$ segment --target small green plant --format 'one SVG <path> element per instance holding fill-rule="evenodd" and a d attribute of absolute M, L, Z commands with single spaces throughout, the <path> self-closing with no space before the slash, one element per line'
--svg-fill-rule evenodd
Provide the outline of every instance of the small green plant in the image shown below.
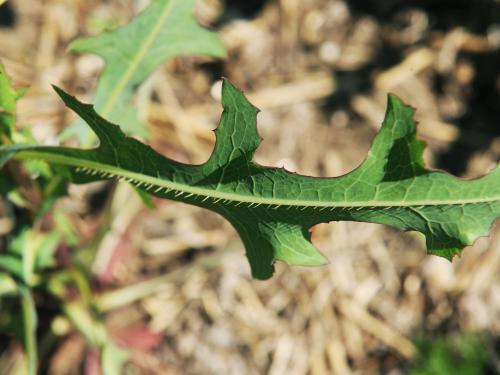
<path fill-rule="evenodd" d="M 418 352 L 414 368 L 411 372 L 411 375 L 481 375 L 485 373 L 486 361 L 486 352 L 484 344 L 479 337 L 469 334 L 464 334 L 455 338 L 441 337 L 435 339 L 421 338 L 416 341 Z"/>
<path fill-rule="evenodd" d="M 141 83 L 145 81 L 158 66 L 166 60 L 176 56 L 193 54 L 220 57 L 225 56 L 225 50 L 217 34 L 201 27 L 193 17 L 192 11 L 195 0 L 156 0 L 128 24 L 116 30 L 92 37 L 78 39 L 70 44 L 69 50 L 74 52 L 95 54 L 103 58 L 106 64 L 97 86 L 94 103 L 97 111 L 104 117 L 113 122 L 122 124 L 122 130 L 128 134 L 144 137 L 148 136 L 145 127 L 137 118 L 132 102 L 133 93 Z M 64 137 L 77 136 L 82 144 L 92 144 L 95 139 L 93 133 L 80 121 L 65 130 Z"/>
<path fill-rule="evenodd" d="M 43 161 L 34 159 L 23 162 L 8 162 L 5 168 L 0 168 L 0 192 L 9 206 L 23 208 L 22 214 L 7 214 L 13 223 L 8 237 L 0 238 L 0 334 L 14 335 L 23 345 L 27 356 L 8 369 L 9 373 L 36 374 L 40 359 L 50 350 L 49 343 L 55 343 L 55 337 L 66 332 L 61 327 L 73 326 L 86 340 L 89 346 L 99 351 L 102 373 L 107 374 L 121 374 L 128 355 L 126 350 L 118 347 L 111 339 L 101 320 L 92 291 L 89 264 L 72 258 L 70 267 L 58 267 L 55 254 L 60 246 L 76 247 L 78 243 L 73 229 L 62 212 L 52 208 L 53 203 L 66 192 L 67 182 L 63 175 Z M 132 101 L 135 90 L 161 63 L 175 56 L 193 54 L 221 57 L 226 53 L 217 34 L 198 25 L 192 14 L 194 0 L 155 0 L 127 25 L 94 37 L 78 39 L 69 46 L 71 51 L 97 54 L 105 60 L 106 66 L 98 82 L 95 103 L 100 112 L 109 118 L 122 124 L 127 133 L 146 138 L 148 133 L 136 116 Z M 36 144 L 28 129 L 18 130 L 16 126 L 16 102 L 25 91 L 13 89 L 0 63 L 0 143 L 2 148 L 16 147 L 20 144 Z M 38 307 L 48 295 L 59 303 L 59 310 L 48 327 L 39 327 Z M 61 138 L 76 137 L 83 146 L 93 145 L 97 140 L 88 127 L 80 121 L 70 126 Z M 55 225 L 51 230 L 41 230 L 41 223 L 48 212 Z M 37 198 L 34 202 L 25 196 L 27 191 Z M 77 290 L 77 296 L 70 297 Z M 0 359 L 0 368 L 4 366 Z"/>

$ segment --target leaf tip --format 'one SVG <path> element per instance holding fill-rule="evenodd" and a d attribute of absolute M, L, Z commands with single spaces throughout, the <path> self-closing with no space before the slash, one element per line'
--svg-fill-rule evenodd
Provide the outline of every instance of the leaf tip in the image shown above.
<path fill-rule="evenodd" d="M 53 84 L 51 85 L 54 90 L 59 96 L 64 102 L 65 100 L 65 98 L 73 97 L 64 91 L 64 90 L 57 86 Z"/>
<path fill-rule="evenodd" d="M 396 95 L 392 93 L 390 93 L 386 96 L 388 97 L 387 102 L 387 111 L 397 109 L 399 108 L 409 110 L 410 115 L 413 116 L 416 110 L 415 108 L 410 105 L 406 103 Z"/>
<path fill-rule="evenodd" d="M 244 92 L 231 83 L 229 79 L 222 77 L 222 104 L 224 108 L 234 108 L 252 110 L 256 113 L 261 111 L 251 103 L 248 100 L 245 95 Z"/>
<path fill-rule="evenodd" d="M 69 94 L 64 90 L 56 85 L 52 85 L 53 89 L 68 107 L 76 111 L 75 107 L 80 106 L 89 107 L 93 109 L 93 105 L 84 103 L 80 101 L 74 96 L 70 94 Z M 80 114 L 78 111 L 76 112 Z"/>
<path fill-rule="evenodd" d="M 78 52 L 77 47 L 74 46 L 77 46 L 79 38 L 77 38 L 69 43 L 66 47 L 66 52 Z"/>
<path fill-rule="evenodd" d="M 91 37 L 80 37 L 75 39 L 70 42 L 66 49 L 68 52 L 79 53 L 85 53 L 85 52 L 98 54 L 97 52 L 93 51 L 93 43 L 95 39 L 99 39 L 100 35 L 106 35 L 106 32 L 103 33 L 97 36 Z"/>
<path fill-rule="evenodd" d="M 427 254 L 437 256 L 445 259 L 451 262 L 456 257 L 460 258 L 462 254 L 463 248 L 461 247 L 455 247 L 443 249 L 435 249 L 431 248 L 428 244 L 427 249 L 428 247 Z"/>

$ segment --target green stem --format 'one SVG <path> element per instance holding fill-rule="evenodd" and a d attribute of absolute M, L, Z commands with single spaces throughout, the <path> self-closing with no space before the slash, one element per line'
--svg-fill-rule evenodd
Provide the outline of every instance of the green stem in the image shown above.
<path fill-rule="evenodd" d="M 36 338 L 37 320 L 37 315 L 33 299 L 29 289 L 24 286 L 20 286 L 19 288 L 21 295 L 21 301 L 23 321 L 24 345 L 28 360 L 28 375 L 36 375 L 38 366 L 38 351 Z"/>

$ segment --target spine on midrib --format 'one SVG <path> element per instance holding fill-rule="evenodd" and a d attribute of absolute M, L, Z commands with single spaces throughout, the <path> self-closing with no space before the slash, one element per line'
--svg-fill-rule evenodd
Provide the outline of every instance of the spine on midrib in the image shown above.
<path fill-rule="evenodd" d="M 278 207 L 283 206 L 313 208 L 320 210 L 324 209 L 347 208 L 359 209 L 366 208 L 382 208 L 411 207 L 420 209 L 426 206 L 447 205 L 464 205 L 469 204 L 492 203 L 498 201 L 500 197 L 494 197 L 471 199 L 443 200 L 435 201 L 431 200 L 419 201 L 361 201 L 339 202 L 329 202 L 267 198 L 255 196 L 247 196 L 187 185 L 122 169 L 114 166 L 76 158 L 33 150 L 18 151 L 17 158 L 22 159 L 37 159 L 73 167 L 81 172 L 93 175 L 99 175 L 104 178 L 115 178 L 132 183 L 138 187 L 147 186 L 149 192 L 162 193 L 175 192 L 177 199 L 186 194 L 183 198 L 197 196 L 205 201 L 211 199 L 212 203 L 221 201 L 232 202 L 236 205 L 246 204 L 250 207 L 257 207 L 261 205 Z"/>

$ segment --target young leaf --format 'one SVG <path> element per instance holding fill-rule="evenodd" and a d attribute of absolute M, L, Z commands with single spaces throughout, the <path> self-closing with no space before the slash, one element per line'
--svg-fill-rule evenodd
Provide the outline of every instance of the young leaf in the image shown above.
<path fill-rule="evenodd" d="M 15 128 L 15 119 L 16 101 L 21 96 L 24 91 L 22 90 L 15 90 L 12 86 L 7 76 L 3 66 L 0 62 L 0 144 L 8 143 L 11 138 Z"/>
<path fill-rule="evenodd" d="M 16 102 L 25 93 L 25 88 L 15 90 L 8 77 L 2 64 L 0 62 L 0 145 L 9 145 L 13 143 L 37 143 L 28 129 L 16 130 Z M 20 204 L 23 198 L 19 192 L 17 184 L 19 180 L 13 177 L 16 172 L 16 167 L 10 171 L 4 170 L 0 171 L 0 194 L 7 196 L 13 201 L 19 198 L 16 203 Z M 50 169 L 45 163 L 36 161 L 31 161 L 25 164 L 26 169 L 33 175 L 43 175 L 48 178 Z"/>
<path fill-rule="evenodd" d="M 309 229 L 315 224 L 337 220 L 363 221 L 386 224 L 405 230 L 419 231 L 425 235 L 429 253 L 450 259 L 478 237 L 487 234 L 493 220 L 500 216 L 500 171 L 498 167 L 488 175 L 474 180 L 461 180 L 443 172 L 426 170 L 422 157 L 424 144 L 416 139 L 413 111 L 394 96 L 389 96 L 385 120 L 364 162 L 352 172 L 337 178 L 317 178 L 290 173 L 283 169 L 264 167 L 253 162 L 253 155 L 260 142 L 256 126 L 257 111 L 233 85 L 224 81 L 222 97 L 224 111 L 216 133 L 216 144 L 210 159 L 202 165 L 187 165 L 166 158 L 135 139 L 127 137 L 118 127 L 101 118 L 90 106 L 55 88 L 65 103 L 88 123 L 100 140 L 99 148 L 89 150 L 54 147 L 38 147 L 18 145 L 0 148 L 0 164 L 12 156 L 22 159 L 41 159 L 58 166 L 58 172 L 75 182 L 81 183 L 112 178 L 124 180 L 153 195 L 206 208 L 218 213 L 230 221 L 242 238 L 254 277 L 262 279 L 269 278 L 273 272 L 273 261 L 278 260 L 297 265 L 319 265 L 325 263 L 325 258 L 311 245 Z"/>
<path fill-rule="evenodd" d="M 134 89 L 146 79 L 160 63 L 175 56 L 193 54 L 220 57 L 224 56 L 225 50 L 216 33 L 204 29 L 195 20 L 192 13 L 195 0 L 155 0 L 139 15 L 128 24 L 112 32 L 106 32 L 94 37 L 77 39 L 68 47 L 72 51 L 95 54 L 103 58 L 106 64 L 97 88 L 94 101 L 97 112 L 111 121 L 122 125 L 122 130 L 129 134 L 146 137 L 146 130 L 137 118 L 131 102 Z M 77 135 L 83 144 L 88 144 L 88 128 L 80 122 L 67 129 L 65 136 Z"/>
<path fill-rule="evenodd" d="M 5 296 L 14 296 L 18 294 L 19 292 L 18 286 L 15 280 L 12 276 L 7 273 L 3 272 L 0 272 L 0 301 L 1 303 L 1 298 Z M 0 326 L 2 325 L 1 323 Z"/>

